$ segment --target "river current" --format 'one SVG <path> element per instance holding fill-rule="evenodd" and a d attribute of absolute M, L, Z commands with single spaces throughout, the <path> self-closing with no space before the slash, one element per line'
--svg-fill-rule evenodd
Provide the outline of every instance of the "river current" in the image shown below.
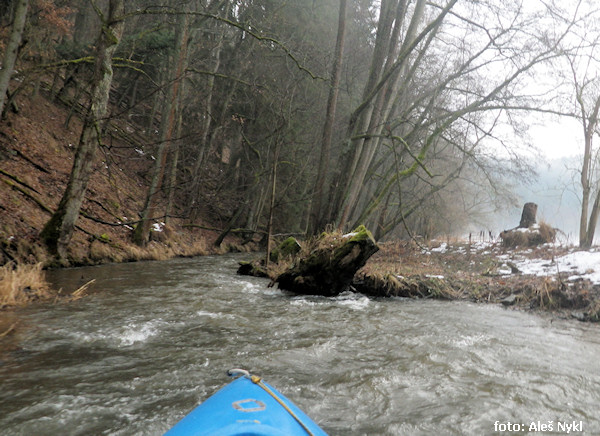
<path fill-rule="evenodd" d="M 334 298 L 295 296 L 267 287 L 267 280 L 236 275 L 237 262 L 250 256 L 232 255 L 110 265 L 54 271 L 50 278 L 55 285 L 71 291 L 91 279 L 96 279 L 91 295 L 75 302 L 39 305 L 4 314 L 19 322 L 18 349 L 0 354 L 0 435 L 161 435 L 201 401 L 228 382 L 227 369 L 241 367 L 256 373 L 291 399 L 331 435 L 462 435 L 545 434 L 600 434 L 600 326 L 509 310 L 493 305 L 409 299 L 372 299 L 350 292 Z"/>

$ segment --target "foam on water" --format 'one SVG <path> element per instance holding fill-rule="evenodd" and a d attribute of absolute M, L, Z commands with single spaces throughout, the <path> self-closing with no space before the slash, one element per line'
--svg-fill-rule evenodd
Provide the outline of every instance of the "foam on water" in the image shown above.
<path fill-rule="evenodd" d="M 159 334 L 161 330 L 166 324 L 163 320 L 158 319 L 142 322 L 133 322 L 120 326 L 102 329 L 95 331 L 73 331 L 66 333 L 76 341 L 82 343 L 89 343 L 102 342 L 120 347 L 126 347 L 138 343 L 143 343 L 147 341 L 151 338 Z"/>
<path fill-rule="evenodd" d="M 229 381 L 224 371 L 238 366 L 257 373 L 291 399 L 330 434 L 409 435 L 452 434 L 474 436 L 494 433 L 494 421 L 526 422 L 545 419 L 583 420 L 587 434 L 600 434 L 600 377 L 596 368 L 600 353 L 598 326 L 549 318 L 507 310 L 497 306 L 397 298 L 373 299 L 346 292 L 336 297 L 300 296 L 267 288 L 268 280 L 235 276 L 239 255 L 107 266 L 85 270 L 105 290 L 69 305 L 36 306 L 14 312 L 31 330 L 18 351 L 0 358 L 0 436 L 64 434 L 108 434 L 118 436 L 161 435 L 183 415 Z M 82 270 L 73 271 L 74 279 L 82 277 Z"/>
<path fill-rule="evenodd" d="M 120 343 L 123 346 L 129 346 L 139 342 L 145 342 L 150 338 L 158 334 L 160 330 L 160 325 L 164 323 L 160 319 L 155 321 L 151 321 L 140 324 L 132 324 L 125 327 L 120 332 L 116 332 L 115 337 Z"/>
<path fill-rule="evenodd" d="M 223 319 L 221 318 L 228 319 L 235 319 L 235 316 L 231 314 L 225 314 L 221 312 L 216 313 L 200 310 L 196 312 L 198 316 L 203 317 L 207 317 L 213 319 Z"/>
<path fill-rule="evenodd" d="M 368 307 L 370 303 L 370 299 L 364 295 L 351 293 L 343 293 L 338 296 L 334 298 L 337 304 L 355 310 L 364 310 Z"/>

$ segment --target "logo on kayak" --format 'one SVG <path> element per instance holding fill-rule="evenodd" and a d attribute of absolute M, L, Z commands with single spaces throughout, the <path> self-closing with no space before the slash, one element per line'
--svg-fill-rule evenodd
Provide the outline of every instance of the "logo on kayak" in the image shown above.
<path fill-rule="evenodd" d="M 232 403 L 233 408 L 240 411 L 245 412 L 255 412 L 262 411 L 266 409 L 266 405 L 262 401 L 253 399 L 245 399 L 243 400 L 239 400 Z"/>

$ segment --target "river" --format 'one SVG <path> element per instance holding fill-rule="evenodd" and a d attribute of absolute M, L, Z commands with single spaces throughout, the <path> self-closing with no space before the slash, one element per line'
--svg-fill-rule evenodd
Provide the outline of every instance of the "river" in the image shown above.
<path fill-rule="evenodd" d="M 566 424 L 575 425 L 570 434 L 600 435 L 600 326 L 508 310 L 497 306 L 427 300 L 373 299 L 347 293 L 334 298 L 294 296 L 267 287 L 267 280 L 235 275 L 237 262 L 250 256 L 229 255 L 69 269 L 52 272 L 50 279 L 57 286 L 71 291 L 91 279 L 96 279 L 91 295 L 72 303 L 38 305 L 5 314 L 19 322 L 19 349 L 0 355 L 0 435 L 161 435 L 207 396 L 228 382 L 225 370 L 239 366 L 259 374 L 298 405 L 331 435 L 435 435 L 565 434 Z M 516 424 L 527 431 L 514 432 Z"/>

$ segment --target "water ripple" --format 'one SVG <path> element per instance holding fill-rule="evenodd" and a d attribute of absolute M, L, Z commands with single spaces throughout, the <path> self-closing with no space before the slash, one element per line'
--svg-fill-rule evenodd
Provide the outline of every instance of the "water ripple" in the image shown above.
<path fill-rule="evenodd" d="M 494 422 L 584 421 L 585 434 L 600 434 L 600 375 L 596 369 L 600 354 L 599 326 L 556 320 L 488 305 L 400 299 L 372 299 L 347 292 L 335 298 L 290 295 L 267 287 L 267 280 L 235 276 L 239 255 L 85 268 L 55 272 L 60 287 L 67 288 L 82 278 L 95 278 L 100 292 L 69 305 L 39 306 L 14 312 L 25 330 L 20 348 L 0 361 L 0 435 L 38 435 L 69 434 L 160 435 L 194 406 L 228 381 L 224 372 L 231 367 L 243 367 L 260 374 L 289 397 L 333 435 L 471 435 L 494 434 Z"/>

